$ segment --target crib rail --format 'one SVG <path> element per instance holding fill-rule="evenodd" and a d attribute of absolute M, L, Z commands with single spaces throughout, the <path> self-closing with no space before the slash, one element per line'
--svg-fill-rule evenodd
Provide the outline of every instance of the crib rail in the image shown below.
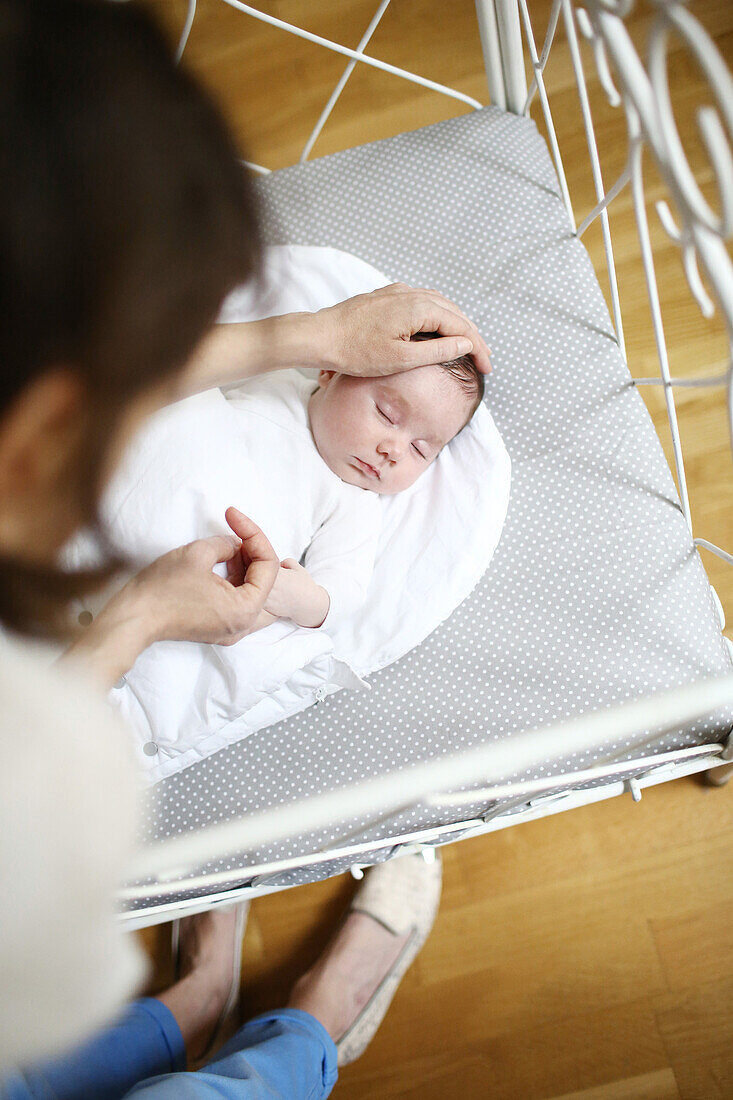
<path fill-rule="evenodd" d="M 333 791 L 155 844 L 140 852 L 130 872 L 129 881 L 149 880 L 143 885 L 129 887 L 121 894 L 121 901 L 162 896 L 177 888 L 219 887 L 236 879 L 273 872 L 273 866 L 240 865 L 237 869 L 187 877 L 196 868 L 294 835 L 319 830 L 335 820 L 346 820 L 360 814 L 389 815 L 423 800 L 460 805 L 465 796 L 454 788 L 475 787 L 466 797 L 474 801 L 514 798 L 521 804 L 543 792 L 572 783 L 596 781 L 626 772 L 639 775 L 653 767 L 697 757 L 729 759 L 733 744 L 715 743 L 648 758 L 643 756 L 623 762 L 607 760 L 577 776 L 553 772 L 552 765 L 576 751 L 592 752 L 615 738 L 632 738 L 638 752 L 662 734 L 733 704 L 733 673 L 611 707 L 521 734 L 506 741 L 490 742 L 367 781 L 351 784 Z M 277 871 L 333 859 L 339 847 L 274 864 Z M 508 778 L 532 766 L 537 759 L 548 761 L 548 776 L 542 781 L 510 782 Z M 412 836 L 379 842 L 366 841 L 347 849 L 352 855 L 414 840 Z M 492 777 L 490 789 L 475 789 L 476 777 Z M 447 828 L 455 830 L 468 828 L 476 822 L 470 819 Z M 338 843 L 343 846 L 349 839 L 348 833 Z M 500 808 L 503 813 L 508 808 L 505 800 Z"/>
<path fill-rule="evenodd" d="M 350 835 L 339 838 L 337 844 L 302 855 L 260 863 L 240 863 L 223 871 L 178 876 L 149 884 L 127 887 L 118 892 L 118 900 L 125 904 L 143 899 L 147 902 L 169 896 L 173 890 L 218 892 L 236 889 L 244 878 L 247 891 L 259 891 L 288 872 L 348 860 L 351 871 L 370 865 L 376 853 L 387 851 L 391 854 L 450 843 L 453 839 L 480 835 L 522 821 L 629 792 L 635 802 L 641 801 L 642 788 L 727 763 L 723 744 L 708 744 L 683 751 L 624 762 L 628 776 L 617 777 L 622 768 L 621 764 L 554 777 L 555 790 L 526 783 L 488 788 L 492 797 L 501 799 L 499 806 L 458 821 L 373 840 L 349 843 Z M 485 790 L 449 796 L 445 794 L 425 797 L 423 804 L 455 807 L 484 796 Z M 376 827 L 408 807 L 403 806 L 377 817 L 373 823 Z M 593 782 L 593 786 L 579 789 L 577 784 Z M 127 918 L 134 919 L 135 911 L 130 909 Z M 507 802 L 509 789 L 515 793 Z M 522 810 L 520 818 L 513 813 Z"/>
<path fill-rule="evenodd" d="M 715 306 L 704 289 L 698 266 L 699 259 L 719 301 L 727 329 L 729 349 L 725 372 L 711 377 L 684 381 L 687 386 L 725 385 L 728 389 L 729 430 L 733 443 L 733 421 L 730 417 L 731 339 L 733 332 L 733 266 L 723 243 L 733 230 L 733 157 L 730 140 L 733 135 L 733 80 L 711 39 L 686 8 L 675 0 L 659 4 L 649 35 L 649 71 L 645 71 L 622 20 L 633 7 L 633 0 L 593 0 L 573 13 L 582 34 L 592 45 L 601 82 L 612 106 L 624 105 L 630 151 L 625 168 L 607 192 L 604 188 L 570 0 L 557 0 L 552 11 L 562 6 L 583 115 L 598 204 L 576 232 L 579 237 L 597 216 L 601 218 L 615 325 L 620 347 L 625 355 L 618 287 L 607 213 L 609 205 L 630 181 L 638 234 L 661 375 L 660 379 L 644 379 L 638 384 L 663 385 L 674 456 L 676 477 L 684 515 L 692 532 L 688 490 L 673 391 L 678 382 L 671 377 L 644 196 L 642 151 L 649 148 L 677 209 L 681 227 L 676 224 L 667 200 L 655 204 L 664 229 L 681 250 L 683 266 L 690 290 L 705 317 L 712 316 Z M 671 30 L 676 31 L 702 67 L 726 126 L 712 107 L 701 108 L 697 123 L 715 172 L 722 210 L 718 218 L 704 200 L 681 146 L 670 98 L 666 62 L 667 40 Z M 610 74 L 607 54 L 611 57 L 620 94 Z M 549 107 L 544 120 L 552 127 Z M 543 73 L 537 68 L 538 84 Z"/>
<path fill-rule="evenodd" d="M 694 531 L 674 393 L 675 388 L 725 387 L 730 444 L 733 448 L 733 265 L 724 243 L 733 232 L 733 78 L 709 35 L 680 0 L 654 0 L 655 15 L 649 31 L 647 68 L 641 61 L 624 22 L 636 0 L 588 0 L 586 6 L 574 8 L 569 0 L 554 0 L 541 55 L 537 55 L 526 0 L 519 0 L 534 75 L 524 107 L 525 115 L 537 90 L 570 221 L 578 239 L 598 217 L 601 221 L 614 324 L 621 351 L 627 357 L 608 213 L 611 204 L 630 182 L 642 263 L 661 377 L 636 379 L 635 386 L 663 386 L 679 496 L 689 530 Z M 711 365 L 710 375 L 684 380 L 671 375 L 645 201 L 642 154 L 645 148 L 651 153 L 678 215 L 676 220 L 666 199 L 654 204 L 664 230 L 679 248 L 687 284 L 704 318 L 715 313 L 715 304 L 704 288 L 698 264 L 702 266 L 721 311 L 728 344 L 727 360 Z M 563 15 L 591 162 L 597 205 L 576 229 L 543 77 L 561 11 Z M 709 156 L 718 192 L 720 215 L 716 215 L 703 196 L 690 167 L 678 133 L 669 90 L 667 55 L 670 33 L 678 35 L 705 75 L 716 107 L 702 106 L 697 115 L 698 130 Z M 607 191 L 604 187 L 576 27 L 591 45 L 599 80 L 612 107 L 624 106 L 628 138 L 628 157 L 622 172 Z M 694 538 L 693 543 L 733 565 L 733 556 L 705 538 Z"/>
<path fill-rule="evenodd" d="M 476 109 L 482 106 L 480 102 L 455 89 L 430 80 L 410 71 L 397 67 L 366 54 L 364 50 L 372 36 L 391 0 L 382 0 L 355 50 L 347 47 L 268 14 L 238 0 L 221 0 L 226 4 L 262 22 L 351 59 L 336 85 L 316 124 L 310 134 L 299 159 L 301 163 L 308 159 L 313 146 L 354 70 L 358 61 L 464 103 Z M 196 0 L 189 0 L 186 20 L 177 51 L 177 59 L 180 61 L 186 46 L 196 12 Z M 260 174 L 269 174 L 270 168 L 249 162 L 243 162 L 251 169 Z"/>

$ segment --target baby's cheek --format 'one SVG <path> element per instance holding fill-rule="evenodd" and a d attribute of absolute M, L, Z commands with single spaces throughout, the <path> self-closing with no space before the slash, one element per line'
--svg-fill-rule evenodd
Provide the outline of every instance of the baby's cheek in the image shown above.
<path fill-rule="evenodd" d="M 432 464 L 432 463 L 422 463 L 420 468 L 413 471 L 403 487 L 404 488 L 408 488 L 423 476 Z"/>

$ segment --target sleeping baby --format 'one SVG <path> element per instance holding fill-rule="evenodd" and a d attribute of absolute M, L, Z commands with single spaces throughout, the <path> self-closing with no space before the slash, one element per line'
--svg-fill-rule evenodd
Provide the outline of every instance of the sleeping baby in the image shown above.
<path fill-rule="evenodd" d="M 283 521 L 291 527 L 289 538 L 274 529 L 269 509 L 258 510 L 249 499 L 244 510 L 260 525 L 276 548 L 296 542 L 296 550 L 285 557 L 259 623 L 261 628 L 282 617 L 304 627 L 323 627 L 330 632 L 363 603 L 372 569 L 381 516 L 377 496 L 400 493 L 412 486 L 445 446 L 470 420 L 483 397 L 483 378 L 469 357 L 448 363 L 415 369 L 385 377 L 355 377 L 322 370 L 315 391 L 312 381 L 293 371 L 275 400 L 271 378 L 262 388 L 256 381 L 228 394 L 229 401 L 247 415 L 249 439 L 260 437 L 272 460 L 263 469 L 273 472 L 273 459 L 290 486 L 287 508 L 280 508 Z"/>
<path fill-rule="evenodd" d="M 281 619 L 306 628 L 322 627 L 331 635 L 365 602 L 383 515 L 378 497 L 406 492 L 469 421 L 483 399 L 484 379 L 468 356 L 449 362 L 382 377 L 357 377 L 321 370 L 317 383 L 293 369 L 191 397 L 156 414 L 130 447 L 104 499 L 102 510 L 107 547 L 138 567 L 193 539 L 227 532 L 224 514 L 233 503 L 264 531 L 281 560 L 281 568 L 259 620 L 257 631 Z M 106 553 L 95 537 L 86 532 L 65 548 L 68 569 L 97 564 Z M 87 601 L 87 613 L 102 607 L 110 592 Z M 226 565 L 214 569 L 225 577 Z"/>

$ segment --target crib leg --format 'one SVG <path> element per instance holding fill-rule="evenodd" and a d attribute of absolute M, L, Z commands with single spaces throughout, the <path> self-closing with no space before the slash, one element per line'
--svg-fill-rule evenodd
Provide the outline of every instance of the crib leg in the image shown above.
<path fill-rule="evenodd" d="M 721 787 L 727 784 L 733 773 L 733 763 L 719 767 L 713 768 L 703 773 L 705 785 L 715 787 Z"/>

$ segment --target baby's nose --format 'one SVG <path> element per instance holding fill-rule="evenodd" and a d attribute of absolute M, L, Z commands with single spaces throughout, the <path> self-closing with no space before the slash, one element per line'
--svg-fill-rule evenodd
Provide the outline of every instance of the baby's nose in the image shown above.
<path fill-rule="evenodd" d="M 395 462 L 401 457 L 402 449 L 400 441 L 396 438 L 384 440 L 377 448 L 378 452 L 389 460 Z"/>

